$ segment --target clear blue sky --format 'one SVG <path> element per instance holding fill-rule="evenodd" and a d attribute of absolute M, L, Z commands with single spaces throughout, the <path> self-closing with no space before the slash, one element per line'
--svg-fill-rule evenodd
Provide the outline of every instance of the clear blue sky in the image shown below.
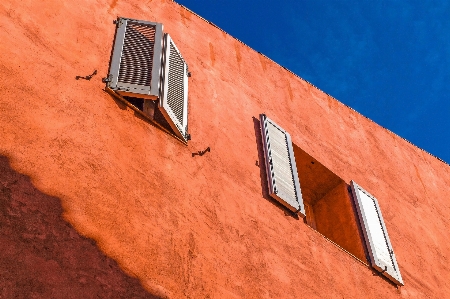
<path fill-rule="evenodd" d="M 450 1 L 445 0 L 428 1 L 386 0 L 368 1 L 333 0 L 287 0 L 283 1 L 259 0 L 175 0 L 255 49 L 357 111 L 425 150 L 449 163 L 450 155 Z"/>

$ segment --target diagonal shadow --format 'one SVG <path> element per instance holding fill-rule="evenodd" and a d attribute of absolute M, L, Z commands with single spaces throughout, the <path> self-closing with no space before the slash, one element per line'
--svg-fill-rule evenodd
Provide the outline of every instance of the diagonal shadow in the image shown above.
<path fill-rule="evenodd" d="M 0 298 L 75 298 L 138 298 L 163 299 L 160 295 L 150 293 L 143 288 L 138 279 L 130 277 L 121 270 L 116 262 L 102 253 L 97 247 L 94 241 L 78 234 L 75 229 L 62 218 L 63 210 L 59 199 L 45 194 L 35 188 L 28 177 L 19 173 L 12 169 L 6 157 L 0 155 Z"/>

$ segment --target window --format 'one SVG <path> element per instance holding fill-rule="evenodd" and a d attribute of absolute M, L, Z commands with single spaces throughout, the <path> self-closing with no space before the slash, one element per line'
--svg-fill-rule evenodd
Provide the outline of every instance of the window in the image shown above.
<path fill-rule="evenodd" d="M 104 80 L 107 89 L 122 97 L 149 118 L 159 123 L 179 138 L 185 141 L 190 139 L 188 132 L 188 80 L 189 74 L 186 62 L 169 34 L 163 32 L 163 24 L 124 18 L 119 18 L 115 21 L 116 30 L 108 76 Z"/>
<path fill-rule="evenodd" d="M 380 210 L 376 199 L 358 185 L 352 181 L 350 187 L 343 180 L 292 142 L 289 134 L 266 115 L 260 114 L 260 123 L 269 195 L 293 212 L 304 218 L 307 224 L 337 245 L 361 261 L 368 261 L 377 270 L 398 285 L 403 285 L 402 279 Z"/>

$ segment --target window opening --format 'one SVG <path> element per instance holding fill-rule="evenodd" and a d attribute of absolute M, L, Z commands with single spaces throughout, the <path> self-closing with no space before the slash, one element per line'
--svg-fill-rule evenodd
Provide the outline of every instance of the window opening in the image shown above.
<path fill-rule="evenodd" d="M 358 219 L 347 184 L 339 177 L 318 161 L 309 155 L 291 140 L 290 134 L 264 114 L 260 114 L 260 121 L 261 135 L 264 154 L 264 163 L 266 171 L 268 194 L 288 209 L 305 218 L 305 222 L 312 228 L 363 262 L 367 263 L 366 253 L 363 238 L 358 223 Z"/>
<path fill-rule="evenodd" d="M 347 251 L 360 260 L 367 263 L 365 248 L 356 213 L 348 186 L 343 179 L 342 179 L 298 146 L 294 144 L 293 146 L 296 164 L 306 212 L 305 222 L 312 228 Z"/>
<path fill-rule="evenodd" d="M 124 97 L 127 101 L 141 111 L 143 111 L 144 107 L 144 99 L 140 98 L 130 97 Z"/>

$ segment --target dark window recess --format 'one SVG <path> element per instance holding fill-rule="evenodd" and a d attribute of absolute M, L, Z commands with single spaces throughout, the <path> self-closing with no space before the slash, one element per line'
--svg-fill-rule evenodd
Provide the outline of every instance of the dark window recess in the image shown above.
<path fill-rule="evenodd" d="M 106 87 L 122 97 L 145 114 L 149 118 L 156 121 L 161 121 L 160 115 L 164 118 L 162 125 L 171 131 L 175 135 L 185 141 L 190 139 L 188 132 L 188 78 L 189 74 L 186 62 L 169 34 L 163 32 L 163 25 L 159 23 L 123 18 L 119 18 L 115 21 L 116 27 L 115 38 L 112 51 L 108 76 L 104 79 Z M 154 118 L 157 114 L 158 118 Z"/>
<path fill-rule="evenodd" d="M 144 99 L 140 98 L 132 97 L 124 97 L 127 101 L 138 109 L 142 111 L 143 111 L 144 107 Z"/>
<path fill-rule="evenodd" d="M 174 134 L 175 134 L 172 127 L 169 123 L 166 118 L 161 111 L 162 110 L 156 109 L 155 108 L 153 119 L 160 124 L 160 125 Z"/>

